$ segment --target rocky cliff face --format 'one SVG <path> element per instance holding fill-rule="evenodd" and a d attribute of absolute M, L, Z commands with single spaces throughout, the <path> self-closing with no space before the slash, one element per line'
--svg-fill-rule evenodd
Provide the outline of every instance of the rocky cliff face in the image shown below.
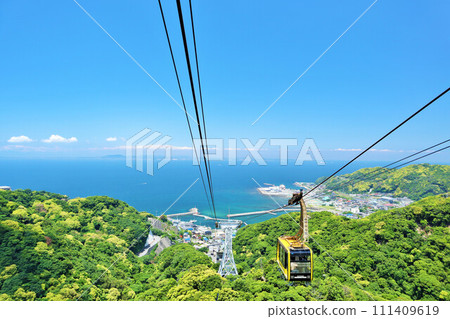
<path fill-rule="evenodd" d="M 156 255 L 159 255 L 164 249 L 169 247 L 173 245 L 172 241 L 169 238 L 165 237 L 163 238 L 162 238 L 158 244 L 158 245 L 155 252 L 156 252 Z"/>

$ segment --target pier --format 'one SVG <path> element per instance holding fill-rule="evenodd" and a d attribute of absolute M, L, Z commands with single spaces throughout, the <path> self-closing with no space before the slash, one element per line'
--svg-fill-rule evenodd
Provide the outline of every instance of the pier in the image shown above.
<path fill-rule="evenodd" d="M 299 208 L 283 208 L 285 209 L 269 210 L 259 211 L 243 213 L 229 214 L 226 216 L 229 218 L 239 217 L 246 216 L 267 214 L 276 215 L 276 213 L 274 212 L 281 211 L 299 211 Z"/>
<path fill-rule="evenodd" d="M 298 207 L 292 208 L 294 207 L 286 207 L 288 208 L 273 210 L 267 210 L 259 211 L 247 212 L 231 214 L 226 215 L 227 218 L 243 217 L 247 216 L 258 215 L 262 215 L 266 214 L 277 215 L 276 212 L 283 211 L 299 211 Z M 192 208 L 187 212 L 169 214 L 165 215 L 169 218 L 171 218 L 181 216 L 187 216 L 191 215 L 196 217 L 200 217 L 208 220 L 209 219 L 217 219 L 212 217 L 204 215 L 199 212 L 197 208 Z M 216 220 L 226 220 L 224 219 L 216 218 L 218 219 Z"/>
<path fill-rule="evenodd" d="M 167 218 L 168 217 L 183 216 L 192 215 L 200 215 L 200 214 L 197 208 L 192 208 L 187 212 L 182 213 L 166 214 Z"/>
<path fill-rule="evenodd" d="M 264 214 L 268 213 L 269 214 L 276 215 L 275 213 L 267 211 L 256 211 L 254 212 L 240 213 L 232 214 L 228 214 L 227 216 L 228 218 L 232 217 L 249 216 L 253 215 Z"/>

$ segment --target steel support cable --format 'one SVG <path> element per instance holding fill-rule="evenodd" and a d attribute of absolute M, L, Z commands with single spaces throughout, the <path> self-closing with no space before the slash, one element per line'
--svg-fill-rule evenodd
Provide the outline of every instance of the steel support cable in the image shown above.
<path fill-rule="evenodd" d="M 351 179 L 344 181 L 340 183 L 338 182 L 337 186 L 342 187 L 352 183 L 353 184 L 355 184 L 378 175 L 380 174 L 375 174 L 382 170 L 407 159 L 427 151 L 440 145 L 447 143 L 450 139 L 447 139 L 447 140 L 426 148 L 422 150 L 408 156 L 402 158 L 396 161 L 386 165 L 378 168 L 373 171 L 366 176 L 363 176 L 359 178 Z M 385 172 L 387 171 L 382 171 Z"/>
<path fill-rule="evenodd" d="M 180 92 L 182 103 L 184 109 L 188 127 L 193 147 L 193 150 L 195 154 L 198 163 L 200 163 L 196 149 L 195 143 L 189 118 L 185 102 L 184 96 L 180 82 L 179 76 L 171 44 L 170 38 L 167 27 L 165 19 L 164 12 L 162 7 L 161 0 L 158 0 L 161 15 L 163 23 L 168 44 L 175 73 L 179 90 Z M 209 208 L 212 211 L 210 200 L 210 196 L 207 191 L 201 165 L 199 165 L 199 170 L 203 186 L 206 196 Z"/>
<path fill-rule="evenodd" d="M 447 93 L 450 89 L 450 88 L 447 88 L 446 90 L 441 93 L 436 97 L 418 110 L 383 136 L 380 138 L 374 143 L 368 147 L 363 151 L 347 163 L 332 174 L 323 181 L 310 190 L 305 194 L 305 196 L 312 192 L 313 191 L 326 182 L 332 177 L 334 176 L 357 159 L 367 152 L 384 139 L 391 134 L 410 120 L 429 106 L 441 97 Z"/>
<path fill-rule="evenodd" d="M 191 0 L 189 0 L 189 4 L 191 24 L 193 40 L 194 50 L 195 62 L 197 75 L 197 79 L 198 85 L 202 119 L 204 138 L 205 136 L 206 154 L 208 165 L 209 175 L 211 179 L 211 193 L 214 194 L 214 186 L 212 178 L 210 159 L 209 154 L 209 150 L 207 134 L 204 112 L 203 100 L 202 93 L 200 76 L 198 58 L 195 33 L 194 20 Z"/>
<path fill-rule="evenodd" d="M 372 172 L 371 175 L 361 178 L 353 180 L 346 181 L 343 185 L 340 185 L 341 187 L 346 185 L 347 184 L 351 183 L 355 184 L 365 180 L 373 178 L 379 176 L 379 175 L 388 172 L 386 171 L 381 171 L 381 169 L 386 168 L 405 159 L 409 158 L 415 155 L 419 154 L 436 146 L 443 144 L 445 142 L 443 142 L 433 146 L 416 153 L 412 155 L 406 157 L 382 167 Z M 414 159 L 405 163 L 402 163 L 392 168 L 388 168 L 388 171 L 396 169 L 402 166 L 404 166 L 410 163 L 426 157 L 432 155 L 436 153 L 444 150 L 450 147 L 450 145 L 446 147 L 442 148 L 430 153 Z"/>
<path fill-rule="evenodd" d="M 442 151 L 446 149 L 450 148 L 450 146 L 446 146 L 433 152 L 426 154 L 417 158 L 411 160 L 405 163 L 402 163 L 392 168 L 389 168 L 389 170 L 393 170 L 410 163 L 426 157 L 430 156 L 434 154 Z M 262 214 L 251 217 L 248 220 L 247 218 L 247 222 L 252 219 L 263 216 L 267 214 L 276 211 L 292 205 L 284 205 L 272 210 L 266 212 Z M 379 172 L 378 174 L 371 177 L 372 178 L 385 172 L 383 171 L 384 172 Z M 389 166 L 393 164 L 392 162 Z M 290 213 L 285 212 L 288 214 Z"/>
<path fill-rule="evenodd" d="M 206 147 L 208 164 L 209 164 L 209 173 L 212 177 L 211 172 L 210 165 L 209 152 L 207 134 L 206 126 L 205 122 L 204 111 L 202 93 L 200 77 L 198 58 L 197 51 L 195 32 L 194 21 L 192 7 L 191 0 L 189 0 L 190 15 L 192 32 L 193 36 L 193 40 L 195 59 L 196 68 L 198 85 L 199 91 L 200 102 L 202 118 L 203 130 L 205 138 Z M 211 184 L 212 188 L 213 190 L 213 184 L 212 186 Z"/>
<path fill-rule="evenodd" d="M 304 196 L 305 198 L 309 194 L 345 168 L 346 167 L 372 148 L 374 146 L 380 142 L 411 119 L 421 112 L 429 106 L 448 92 L 450 88 L 448 88 L 437 96 L 406 119 L 374 143 L 368 147 L 363 151 L 336 171 L 320 183 L 307 192 Z M 291 205 L 285 205 L 269 211 L 259 216 L 261 216 L 274 211 L 290 206 Z"/>
<path fill-rule="evenodd" d="M 381 168 L 386 168 L 404 160 L 419 154 L 431 149 L 440 145 L 447 143 L 450 139 L 448 139 L 444 141 L 429 147 L 413 154 L 403 158 L 397 161 L 387 165 L 386 165 Z"/>
<path fill-rule="evenodd" d="M 211 177 L 209 173 L 209 167 L 208 162 L 206 158 L 206 154 L 204 144 L 204 140 L 201 127 L 198 106 L 195 91 L 195 87 L 193 79 L 192 71 L 188 48 L 183 16 L 181 5 L 181 0 L 176 0 L 177 4 L 178 14 L 182 35 L 186 61 L 188 69 L 189 77 L 194 105 L 198 128 L 200 138 L 203 157 L 205 168 L 209 186 L 211 196 L 211 200 L 213 208 L 215 218 L 217 219 L 215 207 L 214 196 L 212 190 L 212 186 Z"/>
<path fill-rule="evenodd" d="M 388 168 L 389 172 L 400 167 L 408 164 L 423 158 L 427 157 L 444 150 L 450 148 L 450 146 L 447 146 L 442 148 L 424 155 L 413 159 L 407 162 L 403 163 L 391 168 Z M 366 179 L 373 178 L 386 172 L 387 171 L 381 171 L 376 174 L 359 180 L 360 181 L 354 181 L 352 182 L 357 183 L 365 180 Z M 412 155 L 402 159 L 385 166 L 382 168 L 385 168 L 399 162 L 400 161 L 411 157 Z M 421 153 L 426 150 L 422 150 L 422 151 L 415 153 L 415 155 Z M 433 148 L 432 147 L 425 149 L 427 150 L 431 148 Z M 436 145 L 439 145 L 443 143 L 440 143 Z"/>
<path fill-rule="evenodd" d="M 399 165 L 392 168 L 391 167 L 391 171 L 393 169 L 399 168 L 398 167 L 406 165 L 414 161 L 416 161 L 423 158 L 434 154 L 444 150 L 450 148 L 450 146 L 446 146 L 448 147 L 445 147 L 430 153 L 414 159 L 405 163 L 403 163 Z"/>

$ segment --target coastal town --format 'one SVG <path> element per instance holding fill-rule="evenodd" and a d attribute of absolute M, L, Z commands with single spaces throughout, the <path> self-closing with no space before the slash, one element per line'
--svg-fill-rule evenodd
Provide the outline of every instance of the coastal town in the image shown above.
<path fill-rule="evenodd" d="M 305 199 L 308 211 L 328 211 L 336 215 L 344 216 L 353 219 L 363 218 L 378 210 L 385 210 L 407 206 L 414 201 L 406 197 L 396 197 L 391 194 L 371 192 L 364 194 L 347 194 L 328 189 L 324 186 L 320 186 L 312 191 Z M 217 263 L 221 261 L 223 254 L 222 248 L 225 237 L 225 232 L 221 229 L 214 229 L 207 226 L 201 225 L 196 221 L 199 217 L 207 220 L 212 218 L 200 213 L 197 208 L 192 208 L 188 211 L 183 213 L 177 213 L 169 215 L 168 218 L 172 225 L 172 230 L 179 234 L 179 242 L 187 243 L 192 245 L 209 256 L 213 262 Z M 265 184 L 265 187 L 261 187 L 257 189 L 262 196 L 266 196 L 289 199 L 293 193 L 302 190 L 306 193 L 315 187 L 315 183 L 295 182 L 292 188 L 288 188 L 284 185 Z M 150 251 L 158 244 L 157 252 L 173 244 L 166 238 L 160 238 L 154 235 L 150 232 L 146 247 L 140 255 L 144 255 Z M 258 211 L 227 215 L 229 217 L 238 218 L 244 216 L 265 214 L 269 211 Z M 155 226 L 162 229 L 163 225 L 160 221 L 155 220 Z M 187 217 L 188 215 L 197 219 L 181 220 L 180 217 Z M 292 207 L 286 210 L 292 212 L 298 210 Z M 274 216 L 279 214 L 272 213 Z M 235 230 L 233 236 L 235 236 Z"/>
<path fill-rule="evenodd" d="M 222 258 L 223 253 L 222 248 L 223 242 L 225 238 L 225 232 L 220 229 L 213 229 L 210 227 L 198 225 L 196 220 L 183 221 L 179 219 L 172 218 L 168 218 L 172 225 L 168 226 L 156 218 L 149 218 L 149 221 L 152 226 L 153 231 L 150 229 L 144 248 L 137 256 L 142 257 L 153 251 L 156 246 L 155 252 L 157 255 L 164 249 L 174 244 L 168 237 L 162 237 L 153 233 L 157 230 L 162 231 L 167 231 L 169 230 L 180 235 L 178 242 L 192 244 L 196 249 L 201 251 L 208 255 L 212 260 L 213 262 L 218 263 Z M 190 213 L 195 212 L 191 208 Z"/>
<path fill-rule="evenodd" d="M 308 211 L 313 212 L 327 211 L 331 213 L 353 219 L 363 218 L 378 210 L 385 210 L 404 207 L 410 204 L 414 201 L 406 197 L 396 197 L 391 194 L 371 192 L 363 194 L 349 194 L 331 190 L 322 185 L 314 189 L 317 184 L 304 182 L 295 182 L 292 189 L 282 184 L 278 185 L 268 184 L 257 189 L 261 195 L 265 196 L 289 199 L 292 194 L 301 190 L 305 193 L 311 191 L 305 199 Z M 171 223 L 170 230 L 180 236 L 177 241 L 190 244 L 210 257 L 213 262 L 219 263 L 223 255 L 223 243 L 225 239 L 225 232 L 221 229 L 215 229 L 198 223 L 198 218 L 212 221 L 211 217 L 201 214 L 198 209 L 194 207 L 185 212 L 171 214 L 166 217 Z M 156 235 L 150 229 L 144 248 L 137 256 L 142 257 L 150 253 L 156 246 L 155 253 L 159 254 L 162 250 L 174 244 L 169 238 Z M 247 216 L 268 214 L 279 215 L 274 212 L 263 211 L 247 212 L 227 215 L 227 217 L 237 218 Z M 153 228 L 162 231 L 168 231 L 167 226 L 156 218 L 148 218 Z M 12 187 L 6 186 L 0 186 L 0 190 L 10 191 Z M 291 207 L 283 210 L 290 212 L 299 210 Z M 197 219 L 183 220 L 179 219 L 190 216 Z M 235 236 L 236 229 L 232 235 Z"/>
<path fill-rule="evenodd" d="M 209 227 L 205 226 L 197 225 L 195 220 L 185 222 L 177 220 L 171 220 L 174 226 L 176 226 L 180 231 L 184 231 L 182 241 L 185 243 L 190 243 L 198 250 L 200 250 L 207 254 L 212 260 L 213 262 L 218 263 L 222 258 L 223 253 L 222 248 L 223 242 L 225 238 L 225 232 L 220 229 L 213 229 Z"/>
<path fill-rule="evenodd" d="M 404 207 L 412 203 L 414 201 L 406 197 L 396 197 L 392 194 L 384 193 L 369 192 L 364 194 L 349 194 L 331 190 L 326 188 L 325 186 L 320 186 L 309 194 L 305 199 L 305 202 L 309 211 L 328 211 L 338 215 L 343 215 L 349 218 L 357 219 L 365 217 L 378 210 L 385 210 Z M 297 182 L 293 184 L 299 189 L 302 189 L 307 192 L 315 187 L 315 183 L 305 183 Z"/>

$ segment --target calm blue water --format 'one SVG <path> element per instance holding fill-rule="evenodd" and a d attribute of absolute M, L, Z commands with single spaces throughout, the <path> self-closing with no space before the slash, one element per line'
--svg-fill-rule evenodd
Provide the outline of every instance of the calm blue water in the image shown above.
<path fill-rule="evenodd" d="M 164 212 L 180 194 L 188 188 L 199 176 L 198 167 L 192 165 L 191 161 L 173 161 L 151 176 L 126 167 L 124 159 L 80 159 L 74 160 L 0 159 L 0 185 L 7 185 L 15 189 L 43 190 L 67 195 L 72 198 L 96 195 L 105 195 L 122 200 L 139 210 L 157 214 Z M 228 166 L 226 162 L 211 162 L 211 166 L 213 178 L 217 217 L 224 217 L 228 212 L 235 213 L 261 210 L 274 208 L 275 204 L 270 198 L 259 194 L 253 178 L 259 183 L 283 184 L 291 188 L 296 181 L 313 182 L 319 177 L 331 174 L 344 163 L 343 162 L 329 162 L 324 166 L 319 166 L 314 163 L 306 163 L 302 166 L 280 166 L 278 162 L 269 162 L 267 166 L 259 166 L 252 164 L 248 166 Z M 211 215 L 200 179 L 167 213 L 184 212 L 196 205 L 202 214 Z M 351 172 L 363 167 L 379 166 L 382 162 L 356 162 L 343 172 Z M 250 222 L 254 223 L 272 217 L 270 214 L 260 217 L 252 217 Z"/>

